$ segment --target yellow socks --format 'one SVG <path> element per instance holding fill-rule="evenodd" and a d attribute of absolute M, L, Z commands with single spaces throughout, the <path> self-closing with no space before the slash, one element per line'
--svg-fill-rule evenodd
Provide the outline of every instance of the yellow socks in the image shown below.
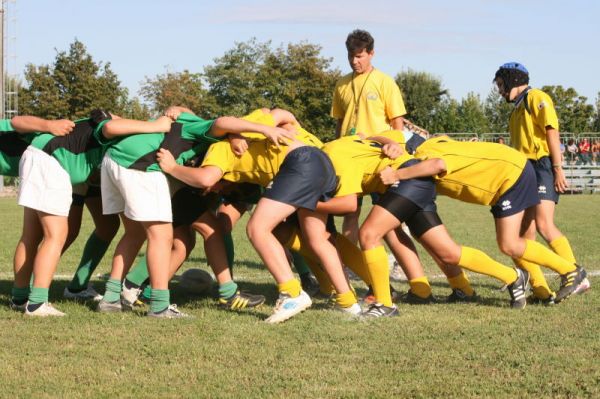
<path fill-rule="evenodd" d="M 549 245 L 553 251 L 563 258 L 572 263 L 576 263 L 575 257 L 569 242 L 565 235 L 558 238 L 550 242 Z"/>
<path fill-rule="evenodd" d="M 294 278 L 286 282 L 279 284 L 278 285 L 278 289 L 280 293 L 281 293 L 285 292 L 286 293 L 292 297 L 296 297 L 300 295 L 302 288 L 301 290 L 301 285 L 300 281 Z"/>
<path fill-rule="evenodd" d="M 391 297 L 389 279 L 389 269 L 387 255 L 384 247 L 382 245 L 362 252 L 368 269 L 372 285 L 373 291 L 377 301 L 385 306 L 389 307 L 393 306 Z"/>
<path fill-rule="evenodd" d="M 521 269 L 526 270 L 529 274 L 529 280 L 534 294 L 536 298 L 542 299 L 546 299 L 550 297 L 553 293 L 548 284 L 544 276 L 540 267 L 536 264 L 526 261 L 522 259 L 518 260 L 515 259 L 514 261 L 517 266 Z"/>
<path fill-rule="evenodd" d="M 341 257 L 342 263 L 348 267 L 365 282 L 368 286 L 371 286 L 371 281 L 368 268 L 365 262 L 360 249 L 345 236 L 341 234 L 337 234 L 335 238 L 335 243 Z"/>
<path fill-rule="evenodd" d="M 348 308 L 357 303 L 357 300 L 355 295 L 353 291 L 352 290 L 342 294 L 336 294 L 336 302 L 340 307 L 344 308 Z"/>
<path fill-rule="evenodd" d="M 526 240 L 526 246 L 523 256 L 517 260 L 522 259 L 539 265 L 547 267 L 555 271 L 561 275 L 574 271 L 576 268 L 574 262 L 570 262 L 534 240 Z"/>
<path fill-rule="evenodd" d="M 431 287 L 428 281 L 427 277 L 423 276 L 423 277 L 413 279 L 409 281 L 410 291 L 415 295 L 419 297 L 424 299 L 429 297 L 432 292 Z"/>
<path fill-rule="evenodd" d="M 449 284 L 452 289 L 458 289 L 468 296 L 474 296 L 474 291 L 470 285 L 467 275 L 463 271 L 459 275 L 452 277 L 447 278 Z"/>
<path fill-rule="evenodd" d="M 512 284 L 517 278 L 517 272 L 512 268 L 505 266 L 494 260 L 481 251 L 473 248 L 462 246 L 461 249 L 461 257 L 459 261 L 459 266 L 471 271 L 493 277 L 507 284 Z"/>

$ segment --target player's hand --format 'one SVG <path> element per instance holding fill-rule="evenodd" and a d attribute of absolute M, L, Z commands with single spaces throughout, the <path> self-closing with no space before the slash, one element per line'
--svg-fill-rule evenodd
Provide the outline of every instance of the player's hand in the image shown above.
<path fill-rule="evenodd" d="M 554 183 L 556 191 L 563 194 L 568 187 L 568 185 L 564 172 L 565 171 L 561 168 L 555 168 L 554 171 Z"/>
<path fill-rule="evenodd" d="M 382 149 L 383 154 L 387 156 L 389 158 L 393 160 L 399 157 L 403 152 L 402 147 L 397 143 L 388 143 L 383 146 Z"/>
<path fill-rule="evenodd" d="M 169 132 L 171 128 L 171 125 L 173 121 L 170 117 L 165 116 L 161 116 L 155 120 L 155 123 L 157 127 L 156 131 L 159 132 Z"/>
<path fill-rule="evenodd" d="M 170 174 L 177 165 L 175 160 L 171 152 L 168 149 L 160 148 L 157 154 L 157 160 L 162 170 L 166 173 Z"/>
<path fill-rule="evenodd" d="M 56 136 L 64 136 L 72 132 L 72 131 L 75 126 L 74 122 L 66 119 L 56 120 L 48 121 L 48 132 Z"/>
<path fill-rule="evenodd" d="M 397 182 L 398 180 L 397 176 L 396 175 L 396 170 L 395 170 L 388 166 L 383 170 L 379 173 L 380 178 L 382 182 L 386 185 L 391 185 Z"/>
<path fill-rule="evenodd" d="M 278 147 L 281 144 L 287 144 L 288 142 L 293 140 L 297 132 L 288 130 L 278 127 L 267 127 L 263 133 L 266 137 Z"/>
<path fill-rule="evenodd" d="M 244 154 L 248 149 L 248 143 L 246 139 L 242 136 L 237 134 L 230 134 L 229 137 L 230 144 L 231 148 L 235 155 L 239 157 L 240 156 Z"/>
<path fill-rule="evenodd" d="M 180 107 L 175 106 L 171 106 L 164 112 L 164 116 L 169 117 L 172 121 L 176 121 L 182 112 Z"/>

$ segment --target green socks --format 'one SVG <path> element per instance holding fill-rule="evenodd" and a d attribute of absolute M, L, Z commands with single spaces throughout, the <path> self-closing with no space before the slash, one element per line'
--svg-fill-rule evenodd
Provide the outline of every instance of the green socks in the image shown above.
<path fill-rule="evenodd" d="M 165 290 L 153 289 L 151 295 L 150 311 L 154 313 L 159 313 L 165 310 L 169 307 L 170 303 L 170 293 L 168 289 Z"/>
<path fill-rule="evenodd" d="M 44 288 L 32 287 L 29 296 L 29 303 L 33 305 L 40 304 L 44 304 L 42 303 L 48 302 L 48 294 L 49 290 L 48 288 Z"/>
<path fill-rule="evenodd" d="M 11 291 L 11 297 L 12 295 L 11 301 L 16 305 L 22 305 L 26 303 L 28 299 L 30 292 L 31 291 L 29 286 L 23 287 L 24 288 L 14 287 L 14 285 Z"/>
<path fill-rule="evenodd" d="M 137 287 L 141 287 L 144 283 L 149 277 L 147 265 L 147 258 L 145 254 L 144 257 L 140 259 L 136 265 L 130 270 L 126 276 L 126 280 L 132 283 Z"/>
<path fill-rule="evenodd" d="M 302 275 L 310 272 L 310 270 L 303 257 L 298 253 L 294 251 L 290 251 L 292 255 L 293 261 L 294 266 L 299 275 Z"/>
<path fill-rule="evenodd" d="M 78 267 L 72 280 L 68 286 L 69 291 L 74 292 L 78 292 L 85 290 L 94 271 L 100 262 L 110 245 L 110 242 L 103 241 L 94 233 L 92 233 L 86 242 L 82 256 Z"/>
<path fill-rule="evenodd" d="M 236 294 L 238 288 L 237 284 L 233 281 L 229 281 L 229 282 L 223 284 L 219 286 L 219 297 L 225 299 L 227 299 L 231 297 Z"/>
<path fill-rule="evenodd" d="M 231 233 L 228 233 L 224 235 L 224 242 L 228 264 L 230 271 L 230 272 L 233 277 L 233 268 L 234 260 L 235 256 L 234 245 Z"/>
<path fill-rule="evenodd" d="M 105 293 L 103 299 L 106 302 L 114 303 L 120 300 L 121 288 L 121 280 L 111 278 L 107 281 Z"/>

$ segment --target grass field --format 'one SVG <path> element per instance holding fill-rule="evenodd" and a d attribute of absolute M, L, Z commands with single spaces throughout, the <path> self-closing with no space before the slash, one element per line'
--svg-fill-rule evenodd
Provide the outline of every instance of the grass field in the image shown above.
<path fill-rule="evenodd" d="M 507 292 L 499 292 L 499 282 L 471 274 L 473 285 L 482 298 L 481 304 L 440 304 L 424 306 L 400 305 L 401 317 L 360 323 L 328 309 L 324 301 L 315 301 L 313 308 L 281 325 L 268 325 L 262 321 L 269 315 L 276 298 L 276 287 L 244 236 L 243 223 L 235 230 L 237 279 L 243 288 L 268 295 L 267 304 L 257 311 L 236 313 L 219 310 L 212 298 L 186 298 L 174 287 L 174 302 L 196 318 L 189 320 L 150 320 L 137 313 L 110 315 L 93 313 L 89 305 L 65 302 L 61 294 L 68 281 L 56 278 L 50 292 L 51 300 L 69 316 L 58 319 L 32 319 L 11 311 L 7 307 L 10 292 L 13 249 L 20 232 L 22 212 L 12 199 L 0 199 L 3 226 L 0 232 L 0 397 L 303 397 L 549 397 L 600 397 L 600 265 L 600 257 L 597 219 L 600 215 L 600 196 L 563 196 L 557 215 L 558 224 L 571 241 L 579 260 L 592 274 L 592 290 L 552 308 L 532 305 L 521 311 L 509 309 Z M 438 202 L 442 218 L 457 242 L 483 249 L 496 259 L 509 262 L 496 248 L 492 218 L 487 209 L 440 198 Z M 73 273 L 84 242 L 92 227 L 88 216 L 79 239 L 64 256 L 58 270 L 59 277 Z M 183 268 L 207 266 L 203 252 L 197 248 Z M 445 297 L 450 292 L 444 279 L 432 278 L 434 294 Z M 432 261 L 423 256 L 429 275 L 440 275 Z M 98 267 L 98 273 L 108 273 L 109 257 Z M 102 293 L 104 282 L 94 279 L 96 288 Z M 393 283 L 398 290 L 408 289 L 403 283 Z M 365 288 L 356 282 L 360 294 Z"/>

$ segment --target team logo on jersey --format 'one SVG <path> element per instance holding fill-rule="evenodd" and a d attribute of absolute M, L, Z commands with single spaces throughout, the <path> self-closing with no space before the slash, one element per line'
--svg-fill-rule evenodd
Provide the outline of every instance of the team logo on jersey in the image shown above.
<path fill-rule="evenodd" d="M 542 185 L 541 184 L 538 188 L 538 193 L 541 194 L 546 194 L 547 192 L 546 186 Z"/>
<path fill-rule="evenodd" d="M 368 101 L 369 100 L 374 101 L 378 99 L 378 97 L 377 93 L 373 92 L 368 92 L 366 97 Z"/>
<path fill-rule="evenodd" d="M 547 104 L 543 101 L 539 103 L 538 108 L 540 110 L 542 110 L 546 105 Z"/>
<path fill-rule="evenodd" d="M 501 203 L 502 209 L 502 211 L 504 211 L 508 210 L 512 208 L 511 201 L 507 200 L 506 200 Z"/>

